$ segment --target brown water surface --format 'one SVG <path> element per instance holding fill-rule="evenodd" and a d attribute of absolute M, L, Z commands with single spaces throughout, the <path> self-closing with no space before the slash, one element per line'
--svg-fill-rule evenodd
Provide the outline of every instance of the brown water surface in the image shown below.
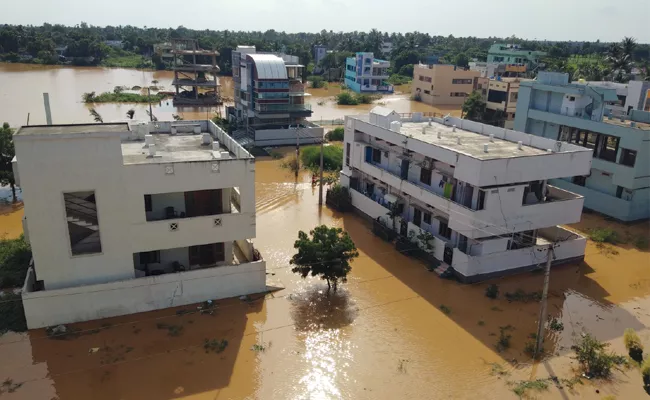
<path fill-rule="evenodd" d="M 47 338 L 43 330 L 0 336 L 0 376 L 23 384 L 12 393 L 2 393 L 3 399 L 144 399 L 428 399 L 455 398 L 517 399 L 507 382 L 556 376 L 570 380 L 575 374 L 569 346 L 585 330 L 612 344 L 612 349 L 623 354 L 622 333 L 628 326 L 637 330 L 647 347 L 650 343 L 650 254 L 628 244 L 600 247 L 589 241 L 585 262 L 553 269 L 548 312 L 564 324 L 564 331 L 547 334 L 544 362 L 535 366 L 523 348 L 536 328 L 539 302 L 508 302 L 503 294 L 520 289 L 529 292 L 541 289 L 542 274 L 525 274 L 496 281 L 502 296 L 492 301 L 483 295 L 488 284 L 464 285 L 438 278 L 419 262 L 397 253 L 393 247 L 373 235 L 367 222 L 353 214 L 340 214 L 318 206 L 317 189 L 311 186 L 307 172 L 296 179 L 276 161 L 267 157 L 256 160 L 257 236 L 255 243 L 267 261 L 268 284 L 285 288 L 246 303 L 236 299 L 219 301 L 214 315 L 197 315 L 195 305 L 73 325 L 82 335 L 62 340 Z M 289 263 L 298 230 L 308 230 L 319 224 L 344 227 L 361 251 L 347 284 L 327 297 L 325 283 L 317 279 L 302 279 L 291 273 Z M 608 394 L 620 399 L 646 398 L 637 368 L 617 372 L 611 382 L 589 381 L 572 389 L 552 385 L 537 398 L 576 398 L 599 399 Z M 648 234 L 647 224 L 623 225 L 605 221 L 600 217 L 584 213 L 582 222 L 572 227 L 583 232 L 597 226 L 610 226 L 629 239 Z M 228 339 L 227 348 L 219 354 L 203 349 L 205 339 Z M 510 348 L 500 353 L 495 349 L 501 326 L 512 336 Z M 504 375 L 492 374 L 492 363 L 503 365 Z M 169 325 L 184 327 L 177 336 L 170 335 Z M 443 304 L 451 310 L 448 315 L 440 311 Z"/>
<path fill-rule="evenodd" d="M 126 113 L 131 108 L 136 110 L 135 119 L 146 120 L 148 104 L 100 104 L 90 105 L 82 102 L 82 95 L 87 92 L 99 93 L 113 90 L 117 86 L 136 87 L 149 87 L 154 79 L 158 81 L 157 85 L 166 90 L 173 90 L 171 84 L 174 74 L 170 71 L 158 71 L 115 68 L 52 66 L 0 63 L 0 111 L 0 122 L 8 122 L 14 127 L 26 125 L 29 112 L 30 124 L 46 124 L 42 93 L 49 92 L 53 123 L 58 124 L 94 122 L 88 111 L 93 106 L 106 122 L 127 120 Z M 344 106 L 337 106 L 333 98 L 340 90 L 339 84 L 329 84 L 327 89 L 307 89 L 312 96 L 305 100 L 312 105 L 314 112 L 312 117 L 313 121 L 342 118 L 346 115 L 366 112 L 374 105 Z M 202 119 L 211 118 L 217 111 L 224 112 L 222 107 L 173 107 L 171 99 L 153 105 L 153 113 L 159 120 L 171 120 L 174 113 L 186 119 Z M 401 112 L 422 111 L 459 114 L 458 108 L 437 108 L 409 100 L 408 84 L 397 88 L 397 92 L 404 91 L 404 93 L 385 96 L 378 102 Z M 228 101 L 233 101 L 233 83 L 231 77 L 220 77 L 223 97 Z"/>

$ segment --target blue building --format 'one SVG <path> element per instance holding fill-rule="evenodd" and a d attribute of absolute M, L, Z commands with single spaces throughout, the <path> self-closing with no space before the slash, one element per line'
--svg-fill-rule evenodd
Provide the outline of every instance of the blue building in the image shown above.
<path fill-rule="evenodd" d="M 393 86 L 387 82 L 389 77 L 388 72 L 390 65 L 389 61 L 377 59 L 374 58 L 374 54 L 370 52 L 357 52 L 355 56 L 346 58 L 345 85 L 352 90 L 358 93 L 393 93 Z"/>
<path fill-rule="evenodd" d="M 540 72 L 536 81 L 521 81 L 517 103 L 514 130 L 576 144 L 593 149 L 593 161 L 590 175 L 553 180 L 552 184 L 566 190 L 585 196 L 584 207 L 623 221 L 633 221 L 650 217 L 650 113 L 640 110 L 630 110 L 629 115 L 614 118 L 611 114 L 611 106 L 619 101 L 615 89 L 590 85 L 586 83 L 568 83 L 568 74 L 562 73 Z"/>

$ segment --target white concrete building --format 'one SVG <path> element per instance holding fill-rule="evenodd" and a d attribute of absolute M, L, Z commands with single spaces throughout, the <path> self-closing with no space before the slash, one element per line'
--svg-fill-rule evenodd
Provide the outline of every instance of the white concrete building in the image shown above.
<path fill-rule="evenodd" d="M 254 158 L 211 121 L 177 121 L 133 124 L 119 123 L 21 127 L 14 136 L 16 155 L 14 170 L 23 193 L 25 208 L 24 231 L 32 247 L 34 266 L 29 272 L 22 295 L 28 327 L 33 328 L 115 316 L 258 292 L 266 291 L 265 262 L 253 248 L 250 239 L 255 237 Z"/>
<path fill-rule="evenodd" d="M 452 268 L 459 279 L 468 282 L 534 268 L 545 262 L 548 244 L 557 241 L 554 264 L 583 258 L 586 243 L 585 238 L 558 226 L 580 221 L 584 197 L 546 184 L 548 179 L 589 173 L 593 151 L 579 146 L 451 117 L 424 122 L 418 112 L 409 119 L 401 119 L 396 112 L 377 106 L 368 115 L 346 116 L 344 159 L 340 182 L 351 189 L 352 203 L 358 210 L 374 219 L 385 219 L 389 228 L 388 211 L 396 202 L 399 215 L 396 219 L 396 230 L 407 237 L 409 231 L 429 231 L 433 236 L 434 256 Z"/>

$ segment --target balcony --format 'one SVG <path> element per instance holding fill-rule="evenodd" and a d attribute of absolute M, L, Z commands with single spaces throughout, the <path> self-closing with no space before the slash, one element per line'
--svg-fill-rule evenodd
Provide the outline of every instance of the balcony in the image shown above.
<path fill-rule="evenodd" d="M 273 113 L 277 114 L 288 113 L 302 113 L 311 114 L 311 104 L 263 104 L 257 103 L 255 106 L 255 110 L 260 113 Z"/>
<path fill-rule="evenodd" d="M 547 196 L 544 202 L 507 208 L 502 210 L 500 206 L 500 194 L 488 193 L 484 204 L 488 205 L 488 196 L 495 196 L 498 205 L 481 210 L 474 210 L 434 192 L 429 188 L 407 180 L 385 169 L 354 157 L 351 160 L 352 166 L 402 192 L 448 214 L 450 218 L 449 227 L 454 230 L 470 238 L 477 238 L 501 235 L 505 233 L 522 231 L 578 222 L 580 218 L 585 197 L 549 185 Z"/>

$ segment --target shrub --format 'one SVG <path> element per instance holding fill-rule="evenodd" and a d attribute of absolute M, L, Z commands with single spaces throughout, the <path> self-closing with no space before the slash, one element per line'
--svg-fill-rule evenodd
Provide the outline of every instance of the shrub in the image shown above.
<path fill-rule="evenodd" d="M 31 250 L 29 245 L 25 240 L 23 235 L 16 239 L 0 240 L 0 289 L 20 287 L 23 285 L 27 272 L 31 258 Z"/>
<path fill-rule="evenodd" d="M 521 398 L 525 396 L 528 390 L 540 391 L 544 391 L 548 389 L 548 381 L 544 379 L 538 379 L 533 381 L 521 381 L 517 383 L 513 389 L 514 393 Z"/>
<path fill-rule="evenodd" d="M 349 203 L 351 201 L 351 197 L 348 188 L 340 185 L 341 184 L 337 184 L 329 188 L 327 194 L 330 199 L 337 204 Z"/>
<path fill-rule="evenodd" d="M 21 294 L 8 293 L 0 297 L 0 335 L 1 335 L 8 331 L 22 332 L 27 330 L 26 320 L 25 319 Z"/>
<path fill-rule="evenodd" d="M 498 296 L 499 290 L 498 285 L 494 284 L 490 284 L 486 289 L 485 293 L 486 297 L 493 299 L 496 299 Z"/>
<path fill-rule="evenodd" d="M 601 342 L 591 335 L 586 332 L 577 343 L 570 348 L 576 353 L 575 359 L 577 360 L 585 374 L 592 377 L 608 377 L 611 373 L 611 369 L 616 365 L 620 365 L 625 363 L 625 358 L 612 353 L 607 353 L 606 350 L 609 344 Z"/>
<path fill-rule="evenodd" d="M 325 171 L 340 171 L 342 167 L 343 149 L 337 146 L 324 146 L 323 151 L 323 167 Z M 318 170 L 320 167 L 320 146 L 308 146 L 301 149 L 301 161 L 304 167 L 311 170 Z"/>
<path fill-rule="evenodd" d="M 610 228 L 595 228 L 590 231 L 589 235 L 590 239 L 594 241 L 594 242 L 603 243 L 617 244 L 619 242 L 619 238 L 617 232 Z"/>
<path fill-rule="evenodd" d="M 346 91 L 342 92 L 337 95 L 337 104 L 340 105 L 358 105 L 359 103 L 355 97 L 350 93 Z"/>
<path fill-rule="evenodd" d="M 338 127 L 326 133 L 326 139 L 330 141 L 343 141 L 344 137 L 344 128 L 342 127 Z"/>
<path fill-rule="evenodd" d="M 447 315 L 451 314 L 451 308 L 443 304 L 441 304 L 439 308 L 440 308 L 441 311 Z"/>
<path fill-rule="evenodd" d="M 633 328 L 627 328 L 624 332 L 624 343 L 627 350 L 631 358 L 636 361 L 641 362 L 643 358 L 643 346 L 638 335 L 636 333 Z"/>
<path fill-rule="evenodd" d="M 411 82 L 412 78 L 410 77 L 398 74 L 394 74 L 389 77 L 388 82 L 392 84 L 393 85 L 399 85 L 406 84 L 410 82 Z"/>
<path fill-rule="evenodd" d="M 644 383 L 646 386 L 650 385 L 650 358 L 648 358 L 642 362 L 641 371 Z"/>
<path fill-rule="evenodd" d="M 325 83 L 324 79 L 320 76 L 315 76 L 311 75 L 313 76 L 308 76 L 307 79 L 311 83 L 311 87 L 314 88 L 323 88 L 325 84 Z"/>
<path fill-rule="evenodd" d="M 508 326 L 503 326 L 499 328 L 500 330 L 500 335 L 496 345 L 497 351 L 501 352 L 509 348 L 510 346 L 510 340 L 512 336 L 508 332 L 513 329 L 515 329 L 510 325 L 506 325 Z"/>
<path fill-rule="evenodd" d="M 366 94 L 357 94 L 355 97 L 356 100 L 358 104 L 371 104 L 373 100 L 373 96 Z"/>
<path fill-rule="evenodd" d="M 563 323 L 561 322 L 556 318 L 552 318 L 549 324 L 549 329 L 550 329 L 557 332 L 563 331 L 564 327 Z"/>

